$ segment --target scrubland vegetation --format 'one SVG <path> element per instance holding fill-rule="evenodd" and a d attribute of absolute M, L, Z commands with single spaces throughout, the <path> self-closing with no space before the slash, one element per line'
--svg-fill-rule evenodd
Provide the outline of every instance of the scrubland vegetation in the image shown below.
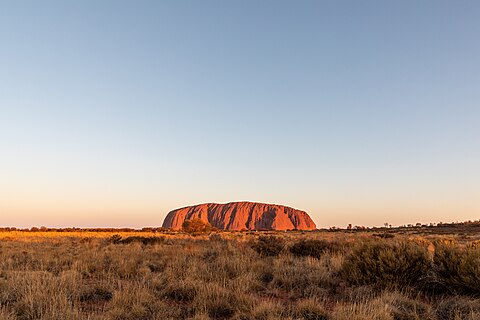
<path fill-rule="evenodd" d="M 0 319 L 228 319 L 329 319 L 333 320 L 354 319 L 480 319 L 480 242 L 473 237 L 400 234 L 392 235 L 358 232 L 213 232 L 197 234 L 152 232 L 125 233 L 51 232 L 27 232 L 10 231 L 0 233 Z"/>

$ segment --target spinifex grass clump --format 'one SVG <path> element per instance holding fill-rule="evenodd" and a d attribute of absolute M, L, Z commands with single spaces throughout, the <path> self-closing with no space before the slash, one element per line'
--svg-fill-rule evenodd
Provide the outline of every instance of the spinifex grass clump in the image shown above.
<path fill-rule="evenodd" d="M 460 247 L 459 245 L 437 242 L 434 260 L 435 268 L 440 280 L 446 288 L 454 293 L 467 294 L 476 296 L 480 296 L 480 247 L 472 246 Z"/>
<path fill-rule="evenodd" d="M 340 272 L 342 277 L 348 282 L 353 285 L 372 285 L 378 288 L 402 288 L 406 286 L 413 286 L 426 275 L 431 265 L 431 261 L 428 255 L 427 248 L 412 242 L 403 241 L 399 242 L 376 241 L 374 242 L 366 242 L 357 247 L 353 251 L 347 258 Z"/>

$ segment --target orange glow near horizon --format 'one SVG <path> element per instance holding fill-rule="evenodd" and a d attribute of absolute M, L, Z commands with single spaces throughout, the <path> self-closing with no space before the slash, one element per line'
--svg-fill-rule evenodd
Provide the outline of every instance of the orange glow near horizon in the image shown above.
<path fill-rule="evenodd" d="M 12 198 L 0 204 L 1 226 L 30 227 L 34 226 L 61 227 L 124 227 L 139 228 L 149 226 L 161 226 L 164 218 L 169 211 L 184 206 L 202 203 L 202 201 L 193 203 L 176 203 L 152 199 L 88 199 L 60 198 L 56 201 L 40 197 L 31 197 L 27 200 L 17 201 Z M 423 223 L 452 222 L 478 219 L 480 215 L 478 201 L 463 199 L 445 200 L 427 203 L 415 202 L 406 203 L 380 202 L 361 203 L 357 201 L 349 203 L 326 201 L 319 205 L 308 203 L 296 205 L 284 202 L 278 203 L 307 211 L 319 228 L 327 228 L 332 226 L 343 227 L 349 224 L 363 226 L 381 226 L 385 223 L 400 225 L 419 222 Z M 207 202 L 230 202 L 226 201 L 204 201 Z M 261 201 L 259 202 L 276 203 L 273 201 Z"/>

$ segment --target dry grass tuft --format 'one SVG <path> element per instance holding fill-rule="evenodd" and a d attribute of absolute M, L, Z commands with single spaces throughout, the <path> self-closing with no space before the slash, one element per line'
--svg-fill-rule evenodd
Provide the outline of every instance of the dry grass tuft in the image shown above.
<path fill-rule="evenodd" d="M 462 293 L 476 296 L 480 296 L 480 247 L 473 246 L 461 247 L 450 244 L 438 243 L 436 249 L 434 260 L 436 270 L 444 287 L 456 293 Z"/>
<path fill-rule="evenodd" d="M 256 320 L 271 320 L 284 319 L 288 318 L 285 311 L 283 306 L 278 302 L 268 300 L 264 300 L 255 305 L 252 311 L 252 318 Z"/>
<path fill-rule="evenodd" d="M 405 241 L 398 242 L 377 241 L 373 242 L 366 242 L 357 247 L 347 258 L 341 270 L 341 276 L 352 285 L 371 285 L 382 288 L 398 289 L 416 285 L 427 273 L 431 266 L 431 262 L 427 248 L 414 243 Z"/>
<path fill-rule="evenodd" d="M 305 300 L 300 300 L 297 304 L 294 312 L 295 318 L 307 320 L 326 320 L 330 319 L 328 313 L 320 302 L 314 299 L 307 299 Z"/>
<path fill-rule="evenodd" d="M 466 298 L 458 297 L 448 298 L 440 302 L 437 308 L 437 319 L 440 320 L 454 319 L 465 320 L 476 320 L 480 319 L 480 300 L 471 300 Z"/>

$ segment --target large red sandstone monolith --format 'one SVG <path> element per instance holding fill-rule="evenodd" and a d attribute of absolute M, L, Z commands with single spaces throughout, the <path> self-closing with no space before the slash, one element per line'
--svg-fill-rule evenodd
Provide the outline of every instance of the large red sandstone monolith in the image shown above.
<path fill-rule="evenodd" d="M 305 230 L 312 230 L 316 229 L 316 225 L 305 211 L 298 210 L 285 206 L 280 205 L 246 202 L 234 202 L 223 204 L 209 203 L 186 207 L 174 210 L 168 213 L 163 223 L 164 228 L 181 229 L 184 221 L 198 218 L 203 221 L 208 222 L 215 228 L 226 230 L 241 230 L 245 229 L 252 230 L 264 229 L 273 230 L 288 230 L 292 229 Z"/>

